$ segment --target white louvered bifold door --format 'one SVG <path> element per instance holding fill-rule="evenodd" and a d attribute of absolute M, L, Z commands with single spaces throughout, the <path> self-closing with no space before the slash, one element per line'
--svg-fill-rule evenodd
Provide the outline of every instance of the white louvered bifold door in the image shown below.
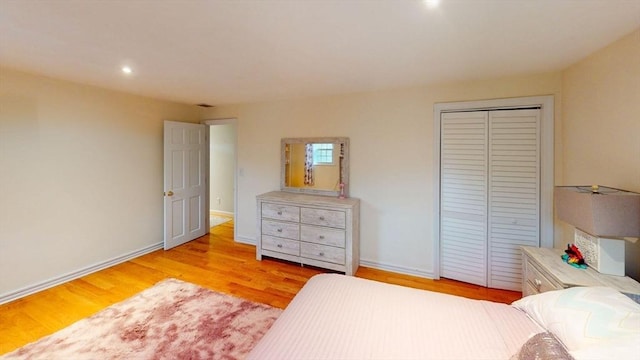
<path fill-rule="evenodd" d="M 487 197 L 488 181 L 487 177 L 488 141 L 488 112 L 444 113 L 441 118 L 441 189 L 440 245 L 441 253 L 440 264 L 441 276 L 480 285 L 487 286 Z"/>
<path fill-rule="evenodd" d="M 517 110 L 491 111 L 489 117 L 489 170 L 488 235 L 489 241 L 488 264 L 488 287 L 520 291 L 522 287 L 522 264 L 520 246 L 539 246 L 540 233 L 539 229 L 540 217 L 540 151 L 539 146 L 540 132 L 539 109 Z"/>

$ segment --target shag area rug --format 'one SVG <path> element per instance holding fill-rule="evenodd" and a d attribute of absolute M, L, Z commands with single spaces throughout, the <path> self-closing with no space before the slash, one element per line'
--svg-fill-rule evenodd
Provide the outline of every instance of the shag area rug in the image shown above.
<path fill-rule="evenodd" d="M 4 359 L 197 359 L 243 359 L 279 316 L 283 310 L 222 294 L 177 279 L 166 279 L 128 299 L 107 308 L 66 328 L 0 357 Z"/>

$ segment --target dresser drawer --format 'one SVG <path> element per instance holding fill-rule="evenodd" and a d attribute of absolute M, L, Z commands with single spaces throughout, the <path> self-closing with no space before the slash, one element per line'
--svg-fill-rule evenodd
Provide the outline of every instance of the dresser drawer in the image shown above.
<path fill-rule="evenodd" d="M 300 255 L 303 257 L 312 259 L 344 265 L 346 256 L 345 249 L 311 243 L 301 242 L 300 251 Z"/>
<path fill-rule="evenodd" d="M 345 229 L 346 225 L 346 217 L 345 212 L 341 211 L 329 210 L 310 208 L 304 208 L 304 207 L 300 209 L 300 217 L 302 223 L 322 226 L 326 226 L 336 228 Z"/>
<path fill-rule="evenodd" d="M 300 255 L 300 242 L 298 241 L 280 238 L 270 236 L 266 235 L 262 235 L 262 248 L 264 249 L 282 253 L 298 256 Z"/>
<path fill-rule="evenodd" d="M 300 240 L 303 241 L 315 243 L 323 245 L 328 245 L 345 248 L 346 234 L 344 230 L 330 228 L 305 225 L 301 225 L 300 230 Z"/>
<path fill-rule="evenodd" d="M 300 220 L 300 208 L 297 206 L 284 205 L 271 203 L 262 203 L 262 217 L 267 218 L 286 221 L 299 222 Z"/>
<path fill-rule="evenodd" d="M 526 273 L 525 275 L 526 281 L 533 289 L 539 293 L 546 292 L 546 291 L 562 289 L 563 287 L 551 280 L 535 267 L 531 262 L 527 261 L 526 264 Z"/>
<path fill-rule="evenodd" d="M 296 223 L 289 223 L 274 221 L 267 220 L 263 219 L 261 229 L 262 234 L 295 240 L 299 240 L 299 225 Z"/>

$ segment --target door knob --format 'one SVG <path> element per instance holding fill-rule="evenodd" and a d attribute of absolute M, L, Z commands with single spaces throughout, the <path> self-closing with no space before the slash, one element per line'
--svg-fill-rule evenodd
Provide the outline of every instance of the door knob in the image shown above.
<path fill-rule="evenodd" d="M 175 194 L 171 191 L 168 191 L 166 194 L 166 196 L 172 196 Z"/>

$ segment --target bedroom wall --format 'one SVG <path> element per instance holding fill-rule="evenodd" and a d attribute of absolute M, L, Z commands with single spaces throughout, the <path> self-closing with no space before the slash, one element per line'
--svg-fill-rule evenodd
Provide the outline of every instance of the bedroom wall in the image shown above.
<path fill-rule="evenodd" d="M 362 264 L 429 277 L 432 269 L 433 103 L 548 94 L 556 95 L 555 168 L 556 184 L 597 183 L 640 192 L 640 82 L 640 29 L 560 72 L 389 91 L 261 103 L 223 106 L 204 111 L 198 108 L 121 93 L 0 68 L 0 183 L 5 191 L 0 196 L 0 272 L 0 296 L 126 255 L 158 246 L 162 239 L 162 198 L 156 195 L 162 191 L 162 119 L 196 122 L 202 118 L 238 117 L 238 180 L 237 237 L 239 241 L 255 242 L 255 195 L 279 188 L 279 142 L 282 137 L 324 136 L 349 136 L 352 148 L 351 195 L 362 199 Z M 640 280 L 640 243 L 627 243 L 627 265 L 627 273 Z M 571 232 L 557 230 L 556 246 L 563 246 Z"/>
<path fill-rule="evenodd" d="M 361 198 L 361 263 L 365 265 L 406 273 L 429 277 L 433 274 L 433 133 L 433 107 L 435 102 L 459 101 L 555 94 L 556 108 L 556 134 L 560 133 L 561 72 L 480 81 L 472 81 L 428 87 L 317 98 L 222 106 L 205 111 L 207 117 L 238 117 L 238 205 L 236 209 L 237 241 L 255 242 L 256 230 L 255 196 L 261 193 L 279 189 L 280 152 L 280 138 L 287 137 L 346 136 L 350 138 L 351 153 L 350 196 Z M 556 157 L 556 176 L 562 172 L 562 158 Z"/>
<path fill-rule="evenodd" d="M 162 174 L 162 119 L 196 122 L 202 118 L 238 117 L 238 180 L 237 237 L 239 241 L 255 242 L 255 195 L 279 188 L 279 142 L 281 137 L 323 136 L 349 136 L 352 144 L 351 195 L 362 199 L 362 259 L 364 264 L 427 277 L 432 273 L 433 104 L 439 102 L 553 94 L 556 102 L 555 157 L 556 184 L 597 183 L 640 192 L 640 81 L 640 29 L 560 72 L 398 90 L 296 100 L 222 106 L 205 111 L 195 107 L 150 99 L 0 68 L 0 183 L 4 190 L 0 198 L 0 282 L 0 296 L 139 251 L 157 247 L 162 240 Z M 627 273 L 640 280 L 640 242 L 627 245 L 627 265 Z M 572 232 L 557 230 L 556 245 L 561 246 Z"/>
<path fill-rule="evenodd" d="M 640 192 L 640 29 L 637 30 L 573 65 L 563 72 L 563 114 L 564 174 L 563 185 L 583 185 L 598 184 Z M 626 273 L 640 281 L 640 242 L 634 243 L 626 242 Z M 565 232 L 565 243 L 570 241 L 574 232 L 570 229 Z"/>
<path fill-rule="evenodd" d="M 150 99 L 1 68 L 0 77 L 0 222 L 0 298 L 23 288 L 48 281 L 111 260 L 159 246 L 163 239 L 163 159 L 163 119 L 197 122 L 202 117 L 200 108 Z"/>

